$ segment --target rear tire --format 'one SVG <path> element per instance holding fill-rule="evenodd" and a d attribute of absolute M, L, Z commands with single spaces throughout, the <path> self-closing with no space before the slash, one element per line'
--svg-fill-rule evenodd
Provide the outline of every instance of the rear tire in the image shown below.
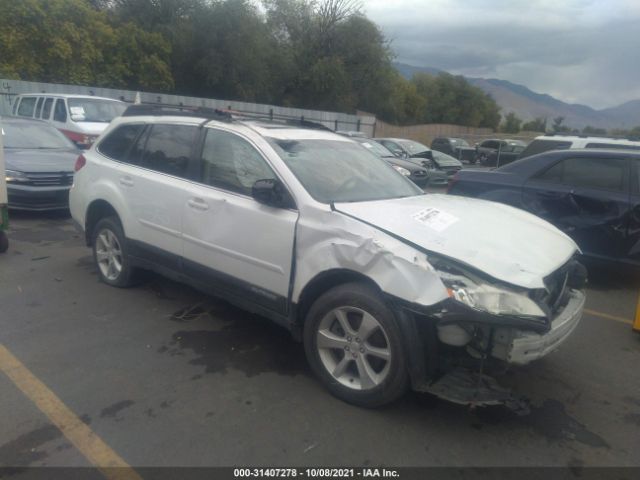
<path fill-rule="evenodd" d="M 407 362 L 400 329 L 395 315 L 380 297 L 379 292 L 362 283 L 349 283 L 332 288 L 316 300 L 309 311 L 304 324 L 304 345 L 307 358 L 315 374 L 333 395 L 351 404 L 366 407 L 377 407 L 394 401 L 404 394 L 409 384 Z"/>
<path fill-rule="evenodd" d="M 100 278 L 103 282 L 116 287 L 124 288 L 135 285 L 138 271 L 132 267 L 128 254 L 126 242 L 126 238 L 119 220 L 117 217 L 107 217 L 99 220 L 95 226 L 92 233 L 92 242 L 94 261 Z"/>

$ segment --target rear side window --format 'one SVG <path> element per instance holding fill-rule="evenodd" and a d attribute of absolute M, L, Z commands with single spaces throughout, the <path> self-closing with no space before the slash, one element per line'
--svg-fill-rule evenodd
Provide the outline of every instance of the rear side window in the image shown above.
<path fill-rule="evenodd" d="M 613 144 L 603 143 L 588 143 L 585 148 L 592 148 L 609 149 L 632 150 L 640 150 L 640 146 L 634 145 Z"/>
<path fill-rule="evenodd" d="M 569 149 L 573 143 L 569 141 L 549 140 L 533 140 L 522 152 L 519 156 L 519 158 L 523 158 L 541 153 L 548 151 L 555 150 Z"/>
<path fill-rule="evenodd" d="M 628 164 L 627 160 L 623 159 L 589 158 L 568 158 L 556 164 L 538 176 L 536 180 L 552 183 L 560 183 L 574 187 L 597 189 L 615 192 L 622 192 L 626 191 L 625 180 L 627 172 Z"/>
<path fill-rule="evenodd" d="M 54 111 L 53 120 L 61 122 L 66 122 L 67 118 L 67 113 L 65 104 L 63 99 L 57 99 L 55 104 Z"/>
<path fill-rule="evenodd" d="M 37 101 L 35 115 L 36 118 L 40 118 L 44 97 L 40 97 Z"/>
<path fill-rule="evenodd" d="M 47 120 L 50 118 L 51 110 L 53 102 L 53 98 L 46 98 L 46 99 L 43 106 L 42 115 L 41 119 Z"/>
<path fill-rule="evenodd" d="M 18 115 L 21 116 L 32 117 L 33 115 L 36 102 L 36 97 L 26 97 L 21 100 L 18 110 Z"/>
<path fill-rule="evenodd" d="M 247 195 L 251 194 L 252 186 L 257 180 L 266 179 L 274 179 L 275 175 L 260 154 L 250 143 L 234 134 L 218 130 L 208 129 L 206 136 L 202 154 L 202 180 L 205 184 Z"/>
<path fill-rule="evenodd" d="M 147 140 L 143 155 L 139 165 L 145 168 L 159 172 L 179 177 L 186 178 L 188 173 L 188 167 L 197 127 L 181 125 L 165 125 L 159 124 L 153 126 Z"/>
<path fill-rule="evenodd" d="M 127 155 L 132 146 L 145 127 L 143 124 L 129 124 L 118 127 L 103 140 L 101 142 L 98 147 L 99 152 L 113 159 L 121 161 L 126 161 Z"/>

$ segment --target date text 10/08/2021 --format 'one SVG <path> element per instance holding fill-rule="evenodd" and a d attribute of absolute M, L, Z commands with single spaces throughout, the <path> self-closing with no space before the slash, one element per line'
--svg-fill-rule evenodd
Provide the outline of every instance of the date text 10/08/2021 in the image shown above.
<path fill-rule="evenodd" d="M 399 474 L 397 470 L 384 468 L 236 468 L 233 472 L 234 478 L 285 478 L 289 477 L 328 478 L 398 478 Z"/>

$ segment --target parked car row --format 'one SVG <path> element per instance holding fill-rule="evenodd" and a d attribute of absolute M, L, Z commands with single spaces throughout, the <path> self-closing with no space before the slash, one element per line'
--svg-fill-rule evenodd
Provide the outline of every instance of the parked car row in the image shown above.
<path fill-rule="evenodd" d="M 424 145 L 413 140 L 394 138 L 377 138 L 375 139 L 398 157 L 422 164 L 426 168 L 438 170 L 445 173 L 447 180 L 439 184 L 444 185 L 462 168 L 462 163 L 458 160 L 448 155 L 435 151 Z"/>

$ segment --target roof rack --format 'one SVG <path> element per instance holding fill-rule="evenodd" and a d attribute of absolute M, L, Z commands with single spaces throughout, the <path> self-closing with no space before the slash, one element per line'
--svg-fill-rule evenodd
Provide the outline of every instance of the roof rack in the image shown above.
<path fill-rule="evenodd" d="M 228 122 L 233 120 L 231 113 L 222 110 L 205 107 L 197 107 L 177 105 L 161 104 L 135 104 L 128 107 L 122 115 L 123 117 L 132 116 L 141 116 L 145 115 L 162 116 L 186 116 L 202 118 L 213 120 L 226 121 Z"/>
<path fill-rule="evenodd" d="M 230 110 L 225 110 L 236 120 L 253 120 L 262 121 L 276 125 L 281 125 L 296 126 L 305 128 L 329 131 L 333 132 L 332 129 L 319 122 L 307 120 L 302 115 L 300 118 L 270 113 L 269 114 L 245 112 Z"/>
<path fill-rule="evenodd" d="M 296 126 L 305 128 L 329 131 L 333 132 L 333 130 L 319 122 L 307 120 L 303 117 L 297 118 L 281 115 L 271 113 L 267 114 L 217 109 L 206 107 L 199 107 L 165 104 L 135 104 L 128 107 L 122 115 L 123 117 L 148 115 L 157 116 L 187 116 L 229 122 L 233 121 L 252 120 L 263 121 L 272 124 Z"/>

